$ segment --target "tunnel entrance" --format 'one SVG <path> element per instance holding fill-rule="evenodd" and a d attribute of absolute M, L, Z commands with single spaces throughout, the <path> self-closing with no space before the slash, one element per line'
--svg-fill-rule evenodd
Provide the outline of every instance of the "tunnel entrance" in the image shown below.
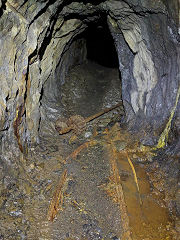
<path fill-rule="evenodd" d="M 106 21 L 107 20 L 103 18 L 98 24 L 92 23 L 88 26 L 87 30 L 82 34 L 82 37 L 86 39 L 87 55 L 87 59 L 94 62 L 98 63 L 98 64 L 108 68 L 117 68 L 119 67 L 117 54 L 115 49 L 114 42 L 107 25 Z"/>
<path fill-rule="evenodd" d="M 87 117 L 96 113 L 107 107 L 110 107 L 120 102 L 121 100 L 121 79 L 118 66 L 118 59 L 112 36 L 109 30 L 105 19 L 104 18 L 99 21 L 94 23 L 90 23 L 85 31 L 76 37 L 73 41 L 71 45 L 76 42 L 78 42 L 78 48 L 84 48 L 86 53 L 84 59 L 80 64 L 74 63 L 67 73 L 64 82 L 61 86 L 61 100 L 65 110 L 65 115 L 69 117 L 69 116 L 77 114 L 82 116 Z M 71 47 L 69 47 L 69 51 L 73 52 L 72 51 Z"/>

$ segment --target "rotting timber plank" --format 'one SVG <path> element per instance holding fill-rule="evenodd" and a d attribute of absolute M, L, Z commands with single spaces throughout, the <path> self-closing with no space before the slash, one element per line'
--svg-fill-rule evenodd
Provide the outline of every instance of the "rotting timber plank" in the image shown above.
<path fill-rule="evenodd" d="M 49 221 L 53 221 L 57 213 L 60 209 L 61 207 L 62 209 L 63 199 L 63 188 L 67 178 L 67 169 L 65 169 L 60 179 L 57 187 L 53 195 L 53 197 L 50 203 L 49 209 L 48 212 L 47 217 Z M 60 205 L 59 207 L 59 203 L 60 201 Z"/>
<path fill-rule="evenodd" d="M 122 239 L 125 240 L 132 240 L 131 234 L 130 230 L 129 219 L 127 212 L 125 200 L 121 183 L 119 172 L 116 161 L 117 156 L 116 149 L 113 142 L 112 141 L 110 145 L 109 143 L 108 149 L 110 161 L 112 174 L 113 175 L 113 179 L 116 189 L 116 194 L 117 202 L 119 206 L 121 217 L 122 222 L 123 234 Z"/>

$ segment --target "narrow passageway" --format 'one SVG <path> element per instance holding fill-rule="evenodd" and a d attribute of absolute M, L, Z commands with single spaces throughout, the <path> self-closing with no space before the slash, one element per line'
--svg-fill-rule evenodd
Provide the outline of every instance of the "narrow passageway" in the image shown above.
<path fill-rule="evenodd" d="M 52 24 L 54 29 L 50 29 L 40 48 L 40 58 L 35 56 L 38 52 L 38 47 L 28 59 L 29 65 L 27 75 L 23 75 L 23 79 L 27 88 L 24 92 L 24 103 L 15 109 L 16 116 L 11 131 L 16 133 L 16 145 L 22 147 L 19 158 L 9 155 L 15 159 L 11 168 L 2 161 L 4 169 L 0 168 L 0 174 L 2 181 L 0 196 L 0 207 L 3 213 L 0 220 L 0 239 L 15 240 L 158 240 L 178 240 L 178 223 L 174 209 L 178 181 L 177 176 L 178 156 L 158 148 L 153 141 L 143 141 L 149 132 L 142 128 L 143 135 L 139 133 L 135 127 L 144 120 L 144 109 L 152 103 L 146 100 L 146 94 L 150 98 L 155 85 L 151 85 L 151 79 L 155 79 L 156 73 L 152 59 L 151 53 L 144 43 L 142 39 L 146 33 L 140 34 L 139 25 L 122 25 L 122 19 L 116 19 L 116 8 L 107 1 L 107 6 L 102 4 L 102 10 L 97 10 L 86 16 L 76 12 L 79 7 L 80 2 L 74 2 L 69 6 L 62 9 L 64 15 Z M 47 77 L 40 82 L 35 82 L 33 78 L 38 79 L 38 70 Z M 136 14 L 142 18 L 143 12 L 138 13 L 129 9 L 128 14 L 132 17 L 131 22 Z M 36 142 L 31 143 L 31 135 L 35 128 L 39 135 L 35 136 Z M 136 42 L 128 42 L 132 33 L 137 37 Z M 142 79 L 148 72 L 150 80 Z M 121 9 L 128 8 L 123 0 Z M 111 7 L 114 14 L 106 15 Z M 89 12 L 92 6 L 88 3 L 86 7 Z M 134 32 L 126 32 L 131 26 Z M 24 127 L 23 122 L 28 123 L 28 127 Z M 125 96 L 122 100 L 122 89 Z M 27 141 L 22 142 L 24 135 Z M 142 70 L 141 62 L 145 62 Z M 15 71 L 16 58 L 13 66 Z M 27 109 L 33 109 L 31 114 Z M 75 14 L 71 12 L 74 7 Z M 150 10 L 146 13 L 149 17 Z M 138 118 L 133 118 L 136 113 Z M 16 96 L 20 93 L 18 89 Z M 147 112 L 152 113 L 148 108 Z"/>
<path fill-rule="evenodd" d="M 106 23 L 106 19 L 102 18 L 101 20 L 96 23 L 89 24 L 86 30 L 75 38 L 74 41 L 81 39 L 85 44 L 86 52 L 87 56 L 83 63 L 76 65 L 76 61 L 74 64 L 69 70 L 66 75 L 65 80 L 61 87 L 62 102 L 67 115 L 71 115 L 78 114 L 86 117 L 94 114 L 106 107 L 110 107 L 120 102 L 121 100 L 121 79 L 117 55 L 113 39 Z"/>
<path fill-rule="evenodd" d="M 26 225 L 30 228 L 27 234 L 28 238 L 32 239 L 36 236 L 43 239 L 55 239 L 110 240 L 140 240 L 144 239 L 153 240 L 176 239 L 176 235 L 173 231 L 173 222 L 164 203 L 162 196 L 151 183 L 151 162 L 154 155 L 150 148 L 143 149 L 140 144 L 139 139 L 121 125 L 121 121 L 124 114 L 123 103 L 116 108 L 96 118 L 90 122 L 82 129 L 61 134 L 57 131 L 52 135 L 41 137 L 39 145 L 30 150 L 31 162 L 29 173 L 36 182 L 36 192 L 33 199 L 33 204 L 26 197 L 24 206 L 28 206 L 25 210 L 27 216 L 32 215 L 32 222 Z M 63 110 L 60 120 L 68 126 L 68 118 L 78 115 L 86 118 L 106 108 L 121 102 L 121 81 L 116 58 L 112 59 L 111 52 L 106 56 L 104 50 L 105 46 L 98 46 L 98 42 L 93 42 L 92 31 L 87 31 L 82 37 L 86 40 L 87 58 L 82 64 L 74 65 L 68 70 L 65 80 L 60 86 L 60 91 Z M 98 26 L 95 32 L 96 38 L 98 32 L 103 33 L 102 28 Z M 159 180 L 159 185 L 163 183 L 163 178 Z"/>
<path fill-rule="evenodd" d="M 106 119 L 107 124 L 111 122 L 120 121 L 124 113 L 122 98 L 121 79 L 117 54 L 113 39 L 106 20 L 106 15 L 94 22 L 87 23 L 87 29 L 73 38 L 65 49 L 61 61 L 56 70 L 55 78 L 53 79 L 52 83 L 47 81 L 43 89 L 41 103 L 42 115 L 40 123 L 41 134 L 44 135 L 54 134 L 54 122 L 58 119 L 67 119 L 75 115 L 79 115 L 85 118 L 94 115 L 103 110 L 114 106 L 120 104 L 119 108 L 117 108 L 104 116 Z"/>
<path fill-rule="evenodd" d="M 42 138 L 41 145 L 46 149 L 45 153 L 41 150 L 44 160 L 39 160 L 44 163 L 44 182 L 47 182 L 47 175 L 52 180 L 53 186 L 47 193 L 46 198 L 51 199 L 47 210 L 47 218 L 53 221 L 53 224 L 43 220 L 39 222 L 42 229 L 40 233 L 44 238 L 49 239 L 52 233 L 54 239 L 76 239 L 99 240 L 97 239 L 116 240 L 120 239 L 127 240 L 140 240 L 144 239 L 153 240 L 175 239 L 171 230 L 173 224 L 170 219 L 169 213 L 164 207 L 161 194 L 151 190 L 150 175 L 148 178 L 146 166 L 142 164 L 153 157 L 150 152 L 148 153 L 142 151 L 137 138 L 121 127 L 120 124 L 124 115 L 124 110 L 121 93 L 121 75 L 113 39 L 107 26 L 102 20 L 99 24 L 93 24 L 88 27 L 87 30 L 75 38 L 74 41 L 80 40 L 85 45 L 87 56 L 85 60 L 79 64 L 74 63 L 67 73 L 64 81 L 60 86 L 61 101 L 64 110 L 59 120 L 68 123 L 68 118 L 78 115 L 86 118 L 99 112 L 105 108 L 113 106 L 120 102 L 119 107 L 89 122 L 83 130 L 76 131 L 72 131 L 66 134 L 52 137 Z M 56 210 L 57 205 L 60 205 L 61 211 Z M 59 191 L 59 199 L 56 191 Z M 76 126 L 80 126 L 79 122 Z M 169 229 L 167 232 L 167 225 Z"/>

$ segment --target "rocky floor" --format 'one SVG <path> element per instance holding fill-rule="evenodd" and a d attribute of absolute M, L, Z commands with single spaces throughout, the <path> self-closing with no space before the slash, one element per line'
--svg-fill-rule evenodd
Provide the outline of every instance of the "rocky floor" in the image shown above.
<path fill-rule="evenodd" d="M 108 68 L 100 65 L 90 61 L 88 61 L 83 64 L 75 67 L 70 71 L 66 78 L 65 82 L 62 86 L 62 102 L 66 110 L 66 115 L 80 114 L 84 117 L 91 115 L 101 110 L 106 107 L 109 107 L 118 103 L 121 99 L 121 83 L 119 74 L 119 70 L 115 68 Z"/>
<path fill-rule="evenodd" d="M 100 239 L 111 240 L 165 240 L 178 239 L 180 233 L 177 207 L 178 199 L 178 172 L 179 164 L 177 156 L 154 152 L 149 149 L 143 149 L 137 137 L 129 132 L 118 122 L 123 114 L 123 106 L 105 114 L 89 123 L 84 131 L 77 135 L 72 132 L 61 136 L 54 130 L 53 134 L 41 137 L 38 145 L 30 148 L 26 154 L 20 156 L 12 168 L 8 167 L 2 160 L 0 164 L 0 239 L 8 239 L 73 240 L 96 240 Z M 86 106 L 74 108 L 77 99 L 77 104 L 81 103 L 79 96 L 72 101 L 72 95 L 64 100 L 69 107 L 69 112 L 79 114 L 84 110 Z M 86 108 L 86 116 L 102 109 L 93 108 L 97 101 L 95 97 L 90 108 Z M 112 103 L 112 101 L 106 102 L 108 98 L 101 98 L 101 107 Z M 62 181 L 62 177 L 65 170 L 67 174 Z M 68 102 L 68 98 L 73 102 L 72 105 Z M 161 160 L 166 157 L 166 164 Z M 79 73 L 79 69 L 72 74 Z M 117 102 L 118 97 L 113 103 Z"/>

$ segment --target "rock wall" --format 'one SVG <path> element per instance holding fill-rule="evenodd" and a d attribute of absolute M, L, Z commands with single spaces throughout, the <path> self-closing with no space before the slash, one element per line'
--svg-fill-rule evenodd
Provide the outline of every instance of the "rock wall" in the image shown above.
<path fill-rule="evenodd" d="M 120 12 L 116 16 L 113 12 L 109 18 L 109 24 L 114 37 L 118 53 L 120 65 L 120 69 L 122 74 L 122 89 L 123 99 L 131 106 L 137 121 L 136 127 L 139 126 L 141 127 L 147 124 L 158 129 L 168 118 L 175 102 L 177 92 L 179 84 L 178 44 L 178 37 L 172 28 L 167 16 L 163 14 L 164 10 L 157 14 L 155 11 L 151 13 L 145 12 L 140 17 L 132 11 L 126 3 L 119 3 L 119 9 L 126 9 L 119 18 Z M 134 118 L 133 114 L 130 115 Z"/>
<path fill-rule="evenodd" d="M 9 0 L 0 2 L 1 11 L 0 18 L 0 41 L 1 45 L 0 54 L 0 125 L 2 148 L 4 152 L 12 145 L 24 151 L 26 145 L 38 142 L 40 125 L 41 120 L 46 120 L 45 108 L 42 100 L 47 97 L 47 88 L 49 89 L 48 96 L 52 97 L 59 95 L 56 91 L 58 87 L 57 74 L 59 68 L 63 78 L 67 68 L 62 66 L 64 53 L 75 37 L 85 30 L 87 22 L 96 20 L 103 14 L 107 14 L 109 27 L 112 33 L 116 46 L 122 78 L 122 96 L 126 111 L 127 119 L 140 128 L 144 128 L 149 124 L 153 130 L 166 123 L 174 104 L 179 84 L 179 66 L 178 62 L 179 42 L 176 8 L 173 12 L 167 1 L 140 0 L 108 1 L 100 1 L 94 4 L 90 2 L 55 1 L 41 1 Z M 51 105 L 52 100 L 46 108 L 55 108 Z"/>
<path fill-rule="evenodd" d="M 87 52 L 86 49 L 86 43 L 84 39 L 76 39 L 78 40 L 68 42 L 68 43 L 64 48 L 62 54 L 57 54 L 58 60 L 55 60 L 60 63 L 54 65 L 55 69 L 50 75 L 43 85 L 43 89 L 41 103 L 41 114 L 40 131 L 42 136 L 49 135 L 50 133 L 54 134 L 54 123 L 58 117 L 60 117 L 64 111 L 62 103 L 61 85 L 65 84 L 65 78 L 69 70 L 74 66 L 78 64 L 82 64 L 86 59 Z M 65 26 L 69 26 L 70 22 L 68 20 L 65 24 Z M 49 47 L 49 51 L 51 51 L 52 47 Z M 56 52 L 56 48 L 55 49 Z"/>
<path fill-rule="evenodd" d="M 174 22 L 179 32 L 180 30 L 180 4 L 178 0 L 174 0 L 168 1 L 165 0 L 163 1 L 167 8 L 169 15 L 169 16 Z"/>

